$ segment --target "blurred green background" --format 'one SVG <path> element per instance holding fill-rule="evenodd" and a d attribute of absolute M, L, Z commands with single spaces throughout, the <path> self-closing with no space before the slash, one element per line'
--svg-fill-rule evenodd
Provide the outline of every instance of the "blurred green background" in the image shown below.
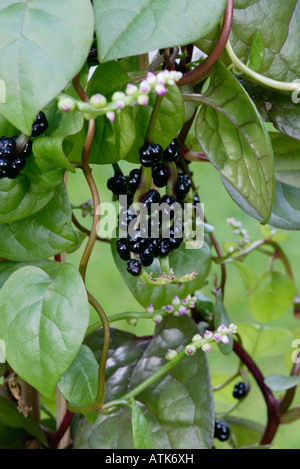
<path fill-rule="evenodd" d="M 218 173 L 209 163 L 191 163 L 194 174 L 194 179 L 198 187 L 201 200 L 204 204 L 205 212 L 208 222 L 215 227 L 215 234 L 221 246 L 227 241 L 233 240 L 232 229 L 226 225 L 226 218 L 234 217 L 242 222 L 252 241 L 262 237 L 260 224 L 246 215 L 231 199 L 224 188 Z M 87 285 L 90 292 L 98 299 L 108 316 L 125 311 L 143 311 L 126 286 L 114 263 L 108 243 L 97 242 L 87 270 Z M 256 322 L 251 313 L 243 283 L 234 266 L 229 265 L 227 269 L 227 281 L 225 299 L 225 306 L 232 322 Z M 262 423 L 266 423 L 266 408 L 261 394 L 255 383 L 251 380 L 252 386 L 250 394 L 232 414 Z M 212 376 L 213 384 L 218 384 L 236 371 L 239 362 L 233 353 L 228 356 L 222 355 L 216 348 L 208 357 Z M 265 376 L 272 374 L 288 374 L 292 366 L 291 355 L 295 349 L 291 348 L 284 356 L 259 357 L 255 360 Z M 279 449 L 295 449 L 300 447 L 300 421 L 292 424 L 281 426 L 274 441 L 273 447 Z M 90 199 L 90 191 L 79 169 L 75 175 L 70 174 L 68 185 L 72 204 L 79 204 Z M 282 245 L 291 262 L 297 285 L 300 288 L 300 271 L 298 267 L 300 262 L 299 236 L 298 232 L 284 232 L 290 236 Z M 111 194 L 106 187 L 107 179 L 113 175 L 112 166 L 93 166 L 93 174 L 98 186 L 102 202 L 112 202 Z M 216 411 L 221 412 L 236 402 L 232 395 L 233 383 L 223 390 L 215 393 Z M 154 326 L 151 321 L 143 320 L 133 327 L 124 322 L 113 323 L 113 327 L 129 331 L 135 334 L 142 335 L 152 333 Z M 296 338 L 300 338 L 300 323 L 294 318 L 292 308 L 282 318 L 271 325 L 286 327 L 293 331 Z M 253 253 L 246 262 L 257 273 L 262 273 L 267 270 L 269 258 L 265 255 Z M 204 293 L 212 298 L 211 290 L 213 286 L 214 275 L 220 273 L 219 267 L 214 265 L 209 277 L 209 286 L 204 288 Z M 68 261 L 78 266 L 85 243 L 74 253 L 68 255 Z M 91 217 L 82 218 L 80 211 L 76 211 L 76 215 L 82 224 L 90 228 L 92 223 Z M 120 165 L 126 175 L 134 167 L 123 161 Z M 98 320 L 96 313 L 91 309 L 91 323 Z M 282 271 L 281 261 L 276 261 L 276 268 Z M 226 445 L 216 442 L 216 447 L 226 448 Z M 293 405 L 299 403 L 299 391 Z"/>

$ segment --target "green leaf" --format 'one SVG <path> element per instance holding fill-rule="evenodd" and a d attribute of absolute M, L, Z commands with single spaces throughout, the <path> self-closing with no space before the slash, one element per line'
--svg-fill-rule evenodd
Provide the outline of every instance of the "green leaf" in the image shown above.
<path fill-rule="evenodd" d="M 260 423 L 245 419 L 231 416 L 227 416 L 229 417 L 225 417 L 225 422 L 229 425 L 231 433 L 235 438 L 237 442 L 238 448 L 252 446 L 260 442 L 266 428 Z"/>
<path fill-rule="evenodd" d="M 279 92 L 263 88 L 258 85 L 245 80 L 241 80 L 242 84 L 245 88 L 255 103 L 265 122 L 272 122 L 275 127 L 278 131 L 300 141 L 300 105 L 292 101 L 290 94 L 280 94 Z"/>
<path fill-rule="evenodd" d="M 280 392 L 296 387 L 300 382 L 300 377 L 298 376 L 285 376 L 279 375 L 273 374 L 275 375 L 270 375 L 265 378 L 265 384 L 272 390 L 276 392 Z"/>
<path fill-rule="evenodd" d="M 228 326 L 230 325 L 230 321 L 222 300 L 222 291 L 219 289 L 216 296 L 216 301 L 214 313 L 215 327 L 216 330 L 221 324 Z M 226 345 L 221 342 L 217 343 L 219 348 L 223 354 L 227 355 L 231 353 L 233 349 L 233 338 L 232 336 L 228 336 L 229 342 L 230 343 Z"/>
<path fill-rule="evenodd" d="M 0 337 L 6 344 L 7 361 L 17 374 L 47 397 L 51 396 L 59 379 L 72 363 L 78 352 L 86 331 L 89 319 L 89 306 L 85 288 L 81 276 L 73 265 L 50 262 L 49 273 L 36 266 L 25 266 L 18 269 L 6 280 L 0 292 L 1 313 L 0 332 Z M 9 265 L 12 269 L 16 266 Z"/>
<path fill-rule="evenodd" d="M 59 0 L 53 0 L 49 2 L 45 0 L 5 0 L 1 2 L 0 13 L 0 28 L 1 32 L 0 41 L 0 78 L 4 80 L 6 85 L 6 104 L 0 104 L 0 113 L 21 131 L 30 135 L 33 121 L 38 112 L 62 91 L 80 70 L 87 57 L 93 39 L 94 27 L 94 22 L 91 4 L 89 0 L 63 2 Z"/>
<path fill-rule="evenodd" d="M 206 355 L 201 351 L 191 357 L 186 357 L 168 374 L 149 387 L 135 398 L 140 406 L 152 437 L 155 449 L 186 449 L 211 448 L 213 439 L 214 413 L 212 392 Z M 106 395 L 111 400 L 118 399 L 154 373 L 166 363 L 165 356 L 167 348 L 180 349 L 190 342 L 192 336 L 199 331 L 194 322 L 189 317 L 177 318 L 169 316 L 156 330 L 154 337 L 136 337 L 125 332 L 112 330 L 112 338 L 107 367 Z M 108 415 L 99 415 L 93 426 L 82 420 L 75 436 L 74 448 L 79 449 L 87 448 L 92 449 L 116 448 L 121 449 L 133 449 L 132 425 L 127 405 Z M 84 341 L 94 350 L 98 359 L 101 352 L 102 342 L 100 331 L 96 331 Z"/>
<path fill-rule="evenodd" d="M 192 0 L 186 4 L 179 0 L 173 0 L 171 4 L 166 0 L 132 0 L 129 6 L 121 0 L 95 0 L 94 5 L 96 24 L 96 33 L 98 41 L 98 49 L 100 62 L 145 53 L 153 50 L 192 43 L 201 37 L 205 37 L 220 21 L 226 4 L 226 0 L 212 0 L 208 3 L 204 0 Z"/>
<path fill-rule="evenodd" d="M 275 174 L 276 180 L 280 182 L 296 188 L 300 189 L 300 143 L 292 138 L 286 136 L 281 134 L 275 133 L 270 133 L 271 139 L 275 157 Z"/>
<path fill-rule="evenodd" d="M 252 313 L 256 319 L 262 323 L 268 323 L 281 318 L 292 304 L 295 296 L 295 287 L 294 283 L 289 276 L 276 271 L 270 271 L 272 272 L 267 272 L 261 275 L 259 279 L 259 284 L 255 291 L 249 296 L 249 303 Z"/>
<path fill-rule="evenodd" d="M 265 54 L 265 50 L 263 41 L 259 33 L 256 31 L 253 37 L 253 39 L 252 43 L 247 62 L 247 66 L 253 70 L 257 72 L 260 70 L 264 61 Z"/>
<path fill-rule="evenodd" d="M 222 64 L 218 63 L 214 66 L 210 79 L 210 86 L 201 99 L 202 106 L 196 121 L 196 133 L 199 143 L 210 160 L 222 176 L 222 180 L 227 182 L 234 187 L 241 199 L 246 201 L 256 210 L 265 222 L 269 218 L 272 206 L 274 194 L 274 170 L 273 153 L 270 139 L 265 129 L 264 124 L 252 101 L 244 89 L 234 77 Z"/>
<path fill-rule="evenodd" d="M 176 276 L 180 276 L 188 273 L 196 272 L 199 274 L 197 278 L 187 283 L 183 283 L 180 288 L 174 284 L 168 284 L 163 287 L 153 286 L 144 284 L 139 277 L 134 277 L 127 272 L 127 263 L 121 259 L 116 251 L 116 240 L 111 243 L 114 260 L 125 282 L 130 290 L 137 300 L 142 306 L 146 307 L 151 303 L 155 309 L 159 309 L 164 305 L 170 304 L 172 298 L 176 295 L 181 299 L 192 293 L 196 290 L 202 287 L 210 271 L 211 265 L 211 257 L 210 248 L 205 241 L 202 248 L 198 249 L 186 249 L 183 242 L 180 248 L 169 255 L 170 265 L 173 269 Z M 149 273 L 153 272 L 153 279 L 161 274 L 160 265 L 157 258 L 152 265 L 145 270 Z"/>
<path fill-rule="evenodd" d="M 132 420 L 133 437 L 134 447 L 136 449 L 153 449 L 154 445 L 147 421 L 138 403 L 132 398 L 130 401 L 130 408 Z"/>
<path fill-rule="evenodd" d="M 6 259 L 14 261 L 33 261 L 45 259 L 60 253 L 76 245 L 78 241 L 77 237 L 72 227 L 71 218 L 71 208 L 66 187 L 64 183 L 56 189 L 56 193 L 52 199 L 42 210 L 35 214 L 26 218 L 15 222 L 4 224 L 0 224 L 0 237 L 2 241 L 0 247 L 0 256 Z"/>
<path fill-rule="evenodd" d="M 251 294 L 257 287 L 259 283 L 259 280 L 257 275 L 247 264 L 237 261 L 233 261 L 227 264 L 233 264 L 237 269 L 242 279 L 246 289 L 247 295 Z"/>
<path fill-rule="evenodd" d="M 17 221 L 21 219 L 26 218 L 38 212 L 46 206 L 56 193 L 56 189 L 62 182 L 64 178 L 64 174 L 66 170 L 74 172 L 73 168 L 64 154 L 62 146 L 63 141 L 63 137 L 41 137 L 33 142 L 33 152 L 27 160 L 25 168 L 17 179 L 13 180 L 5 178 L 0 180 L 0 223 L 8 223 Z"/>
<path fill-rule="evenodd" d="M 59 381 L 57 385 L 59 389 L 68 402 L 74 406 L 87 406 L 93 404 L 96 398 L 98 386 L 98 364 L 92 351 L 86 345 L 82 345 L 75 359 L 69 368 Z"/>
<path fill-rule="evenodd" d="M 36 438 L 40 441 L 47 446 L 46 438 L 44 433 L 41 429 L 38 423 L 29 415 L 26 417 L 18 410 L 16 404 L 0 396 L 0 424 L 5 426 L 17 429 L 18 428 L 22 428 L 27 431 L 28 434 Z M 2 439 L 0 439 L 1 443 L 2 443 Z"/>
<path fill-rule="evenodd" d="M 291 344 L 294 338 L 293 333 L 287 329 L 278 327 L 264 327 L 252 324 L 244 323 L 238 323 L 238 332 L 242 339 L 243 346 L 248 353 L 252 358 L 261 357 L 268 357 L 279 356 L 291 348 Z"/>

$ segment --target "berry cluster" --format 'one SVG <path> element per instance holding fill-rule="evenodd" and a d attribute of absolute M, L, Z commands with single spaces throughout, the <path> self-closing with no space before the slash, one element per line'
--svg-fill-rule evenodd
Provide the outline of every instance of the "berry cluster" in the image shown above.
<path fill-rule="evenodd" d="M 191 187 L 191 182 L 185 174 L 179 174 L 175 183 L 176 188 L 174 196 L 168 194 L 162 195 L 155 189 L 149 190 L 141 201 L 142 213 L 131 206 L 136 192 L 140 186 L 143 167 L 151 169 L 151 175 L 154 186 L 160 189 L 167 185 L 169 178 L 168 164 L 178 162 L 181 156 L 180 145 L 178 139 L 174 139 L 165 150 L 158 144 L 145 144 L 140 148 L 139 157 L 142 167 L 131 171 L 127 177 L 118 171 L 108 180 L 107 186 L 115 196 L 127 196 L 126 206 L 122 208 L 119 217 L 119 230 L 125 232 L 126 236 L 121 236 L 117 241 L 117 251 L 121 258 L 128 263 L 127 271 L 134 276 L 139 276 L 143 267 L 150 266 L 157 257 L 163 258 L 180 246 L 183 240 L 183 225 L 174 224 L 174 214 L 176 210 L 176 205 L 183 202 Z M 166 218 L 170 223 L 165 223 Z"/>
<path fill-rule="evenodd" d="M 8 137 L 4 136 L 0 138 L 0 178 L 16 179 L 24 168 L 26 164 L 26 160 L 32 152 L 32 140 L 27 141 L 24 148 L 20 151 L 18 151 L 17 144 L 18 136 Z M 36 137 L 42 134 L 47 129 L 48 123 L 44 113 L 40 112 L 36 118 L 32 127 L 32 136 Z"/>

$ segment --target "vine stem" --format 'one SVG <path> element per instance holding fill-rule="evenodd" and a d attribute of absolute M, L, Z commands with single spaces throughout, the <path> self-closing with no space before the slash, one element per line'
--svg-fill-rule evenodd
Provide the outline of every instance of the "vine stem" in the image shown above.
<path fill-rule="evenodd" d="M 88 123 L 88 129 L 86 138 L 82 153 L 82 170 L 90 189 L 92 196 L 94 210 L 93 223 L 92 229 L 80 263 L 79 271 L 84 281 L 85 281 L 87 266 L 93 249 L 98 236 L 97 233 L 100 220 L 100 198 L 98 190 L 89 165 L 89 156 L 95 133 L 95 119 L 90 119 Z M 89 98 L 88 96 L 81 86 L 79 80 L 78 74 L 73 80 L 73 84 L 81 100 L 85 102 L 89 102 Z"/>
<path fill-rule="evenodd" d="M 254 71 L 245 65 L 235 54 L 230 41 L 228 41 L 226 47 L 227 52 L 232 62 L 236 69 L 240 70 L 252 78 L 256 81 L 270 88 L 279 90 L 288 91 L 300 91 L 300 87 L 299 83 L 283 82 L 268 78 L 268 77 L 260 74 Z"/>
<path fill-rule="evenodd" d="M 198 81 L 206 75 L 220 57 L 224 50 L 229 37 L 232 25 L 233 18 L 234 4 L 234 0 L 227 0 L 222 29 L 221 33 L 216 45 L 212 51 L 208 56 L 204 62 L 199 65 L 193 70 L 187 74 L 182 77 L 177 83 L 178 86 L 182 86 L 188 84 L 192 82 Z"/>
<path fill-rule="evenodd" d="M 234 341 L 233 349 L 242 362 L 246 365 L 248 369 L 254 378 L 262 393 L 267 406 L 268 414 L 268 422 L 263 436 L 260 443 L 262 445 L 266 445 L 271 444 L 275 436 L 279 426 L 280 422 L 280 414 L 278 408 L 279 401 L 276 399 L 270 389 L 265 385 L 264 378 L 260 370 L 252 359 L 238 342 Z"/>

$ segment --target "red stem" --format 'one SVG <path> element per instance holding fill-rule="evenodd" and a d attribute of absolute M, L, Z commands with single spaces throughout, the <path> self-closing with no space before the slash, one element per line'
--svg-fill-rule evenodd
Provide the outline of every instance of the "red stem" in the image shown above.
<path fill-rule="evenodd" d="M 223 52 L 226 46 L 230 33 L 232 25 L 233 18 L 234 4 L 234 0 L 227 0 L 227 3 L 225 11 L 223 24 L 222 31 L 219 38 L 217 43 L 212 51 L 208 56 L 204 62 L 199 65 L 193 70 L 187 74 L 182 77 L 177 83 L 178 86 L 182 86 L 199 80 L 202 77 L 206 75 L 215 63 L 219 58 Z"/>
<path fill-rule="evenodd" d="M 280 422 L 280 415 L 278 409 L 278 405 L 279 403 L 269 388 L 265 384 L 264 377 L 259 369 L 255 363 L 252 359 L 242 347 L 238 342 L 234 341 L 234 345 L 233 350 L 247 367 L 254 378 L 262 393 L 267 406 L 268 412 L 268 422 L 263 436 L 260 443 L 262 445 L 267 445 L 271 444 L 275 436 L 279 426 Z"/>
<path fill-rule="evenodd" d="M 59 443 L 70 426 L 71 422 L 73 418 L 74 414 L 68 410 L 67 410 L 63 419 L 58 429 L 51 439 L 51 443 L 49 447 L 49 449 L 56 449 Z"/>

